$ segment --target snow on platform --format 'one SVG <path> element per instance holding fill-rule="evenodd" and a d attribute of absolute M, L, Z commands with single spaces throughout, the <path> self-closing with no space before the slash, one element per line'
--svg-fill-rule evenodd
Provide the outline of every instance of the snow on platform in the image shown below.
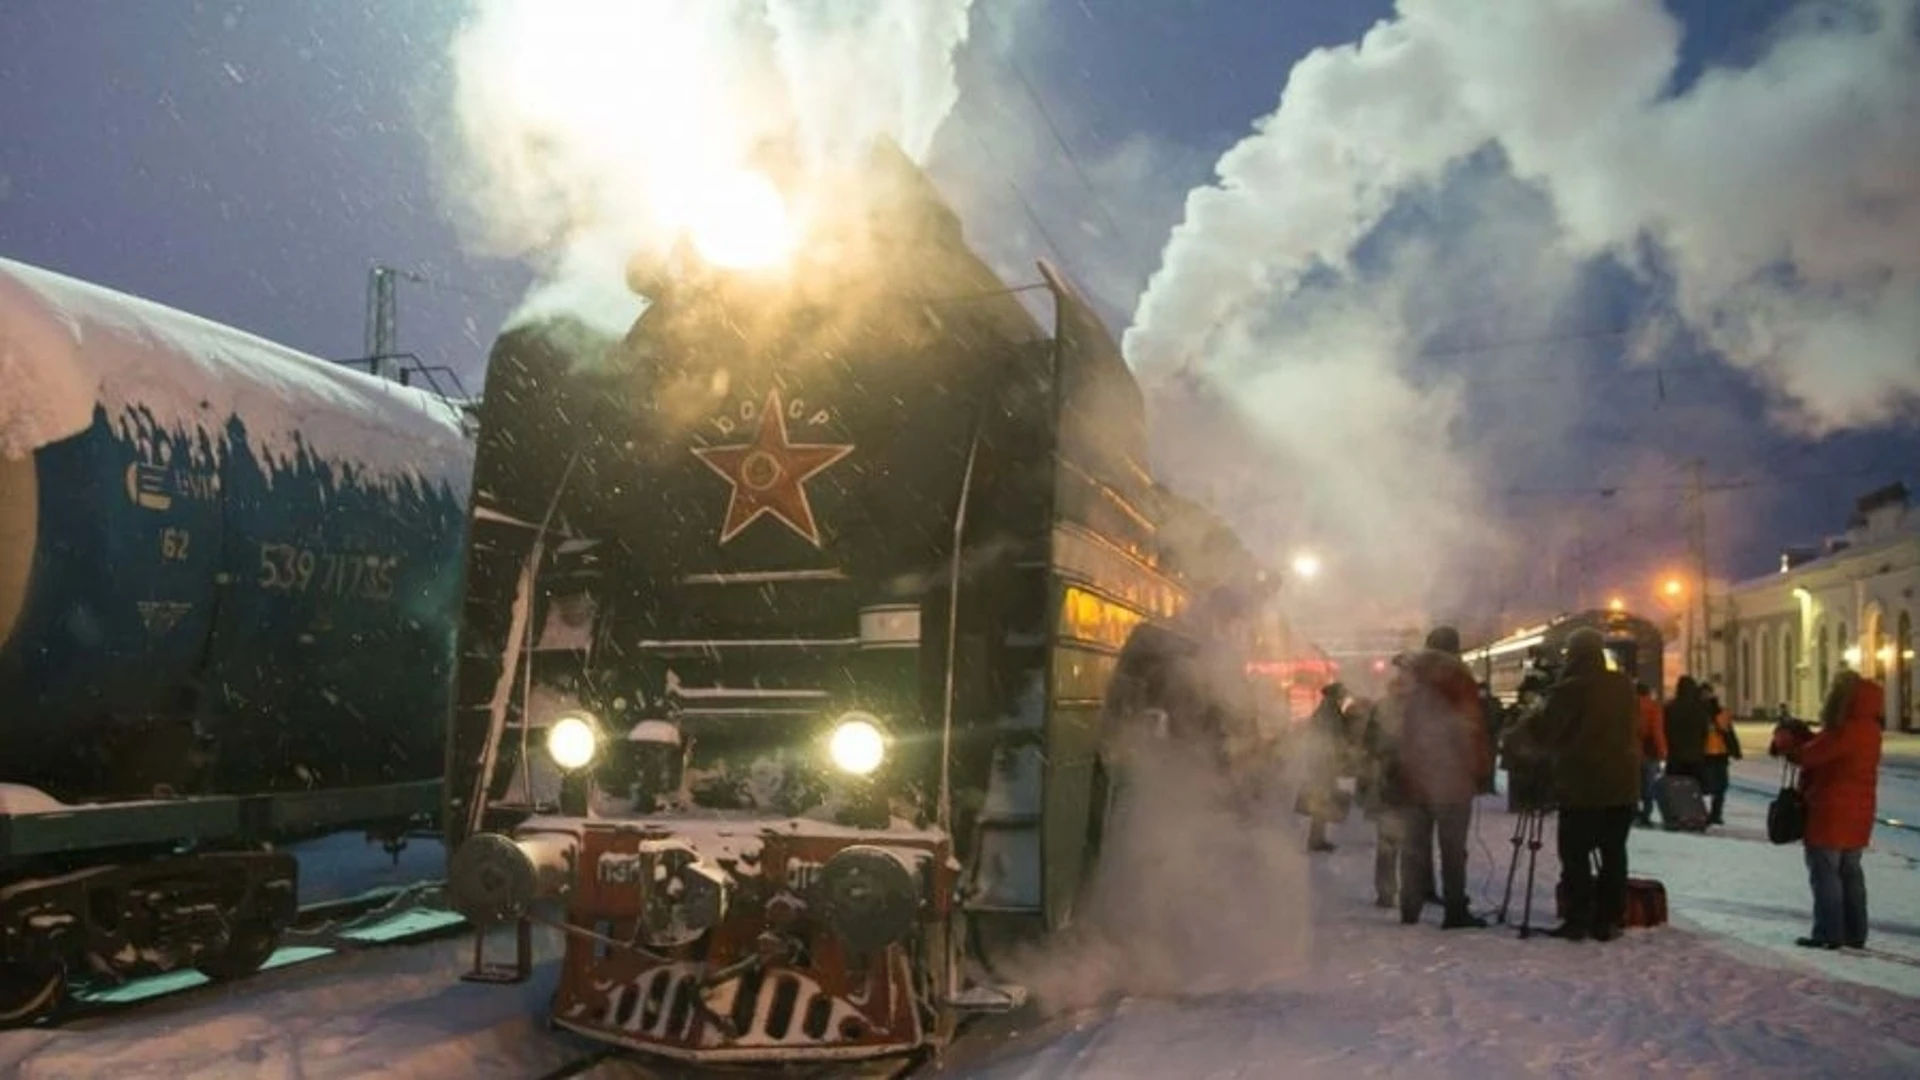
<path fill-rule="evenodd" d="M 1799 846 L 1774 847 L 1764 840 L 1765 795 L 1740 792 L 1729 802 L 1729 827 L 1704 836 L 1636 829 L 1629 849 L 1633 871 L 1665 882 L 1675 924 L 1604 944 L 1518 938 L 1511 928 L 1442 932 L 1435 907 L 1418 927 L 1399 926 L 1397 912 L 1372 907 L 1372 829 L 1356 816 L 1332 832 L 1339 850 L 1314 862 L 1314 935 L 1308 967 L 1249 992 L 1185 999 L 1135 998 L 1046 1020 L 1025 1017 L 978 1024 L 949 1056 L 940 1075 L 1016 1080 L 1062 1077 L 1496 1077 L 1538 1075 L 1625 1076 L 1673 1072 L 1709 1076 L 1920 1076 L 1920 873 L 1906 857 L 1875 849 L 1866 860 L 1873 924 L 1871 945 L 1898 958 L 1809 952 L 1791 944 L 1809 929 L 1810 901 Z M 1484 910 L 1497 906 L 1505 879 L 1513 819 L 1483 799 L 1470 844 L 1469 884 Z M 1549 828 L 1535 887 L 1535 925 L 1552 926 L 1552 894 L 1558 871 Z"/>

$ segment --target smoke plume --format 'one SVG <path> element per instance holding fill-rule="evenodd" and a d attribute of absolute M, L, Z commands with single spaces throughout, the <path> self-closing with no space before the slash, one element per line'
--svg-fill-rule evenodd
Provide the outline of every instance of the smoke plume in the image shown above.
<path fill-rule="evenodd" d="M 1920 397 L 1920 40 L 1915 0 L 1852 0 L 1804 5 L 1777 28 L 1750 67 L 1713 69 L 1677 88 L 1682 27 L 1656 0 L 1541 0 L 1527 5 L 1407 0 L 1356 44 L 1313 52 L 1295 65 L 1278 108 L 1218 161 L 1216 183 L 1193 191 L 1125 337 L 1129 360 L 1189 410 L 1195 382 L 1233 388 L 1220 401 L 1257 430 L 1250 445 L 1185 440 L 1186 469 L 1215 478 L 1251 457 L 1266 471 L 1316 477 L 1306 491 L 1273 496 L 1248 479 L 1240 503 L 1278 502 L 1295 530 L 1315 531 L 1375 593 L 1434 608 L 1450 602 L 1430 568 L 1458 566 L 1486 548 L 1471 522 L 1487 503 L 1473 477 L 1486 465 L 1459 394 L 1462 366 L 1540 365 L 1540 354 L 1452 363 L 1418 358 L 1438 325 L 1546 330 L 1578 307 L 1581 277 L 1598 261 L 1617 264 L 1662 298 L 1627 351 L 1642 362 L 1672 359 L 1679 345 L 1703 346 L 1766 389 L 1778 422 L 1807 435 L 1911 420 Z M 1465 192 L 1465 211 L 1412 228 L 1401 218 L 1409 204 L 1447 205 Z M 1495 278 L 1479 278 L 1455 256 L 1478 251 Z M 1542 455 L 1560 452 L 1538 423 L 1526 423 Z M 1507 316 L 1472 317 L 1488 301 Z"/>
<path fill-rule="evenodd" d="M 911 4 L 844 4 L 821 0 L 569 0 L 537 4 L 490 0 L 480 3 L 451 46 L 460 158 L 449 179 L 472 234 L 488 251 L 528 260 L 543 277 L 528 311 L 568 309 L 608 329 L 623 330 L 638 310 L 617 269 L 627 257 L 667 252 L 719 180 L 742 168 L 773 166 L 800 188 L 886 136 L 916 159 L 924 155 L 957 96 L 952 55 L 967 37 L 970 0 L 927 0 Z"/>

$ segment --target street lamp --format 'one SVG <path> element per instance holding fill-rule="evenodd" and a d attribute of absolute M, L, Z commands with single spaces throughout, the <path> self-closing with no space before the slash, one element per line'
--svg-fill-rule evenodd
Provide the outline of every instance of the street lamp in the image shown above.
<path fill-rule="evenodd" d="M 1292 559 L 1292 568 L 1297 575 L 1304 580 L 1310 580 L 1316 577 L 1320 571 L 1321 565 L 1318 557 L 1309 552 L 1301 552 Z"/>
<path fill-rule="evenodd" d="M 1684 592 L 1684 585 L 1678 577 L 1669 577 L 1662 586 L 1663 593 L 1669 598 L 1677 599 Z"/>
<path fill-rule="evenodd" d="M 1609 611 L 1616 613 L 1624 612 L 1626 606 L 1624 600 L 1617 595 L 1609 599 L 1607 606 Z"/>

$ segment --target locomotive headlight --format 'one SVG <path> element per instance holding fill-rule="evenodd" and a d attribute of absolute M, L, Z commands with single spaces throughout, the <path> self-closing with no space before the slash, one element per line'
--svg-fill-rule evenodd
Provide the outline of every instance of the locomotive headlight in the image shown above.
<path fill-rule="evenodd" d="M 858 776 L 869 775 L 880 766 L 886 755 L 886 738 L 876 718 L 869 714 L 857 711 L 844 714 L 838 720 L 829 738 L 828 747 L 829 755 L 835 766 L 848 773 Z"/>
<path fill-rule="evenodd" d="M 589 716 L 571 713 L 560 718 L 549 727 L 546 743 L 548 754 L 560 768 L 570 772 L 582 769 L 592 761 L 598 750 L 600 740 L 597 726 Z"/>

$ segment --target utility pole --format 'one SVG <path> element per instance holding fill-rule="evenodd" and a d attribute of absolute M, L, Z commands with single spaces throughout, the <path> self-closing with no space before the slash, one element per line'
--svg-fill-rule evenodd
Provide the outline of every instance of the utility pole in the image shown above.
<path fill-rule="evenodd" d="M 398 278 L 424 283 L 426 279 L 420 275 L 376 263 L 370 268 L 367 291 L 367 307 L 364 348 L 371 374 L 382 377 L 387 375 L 388 358 L 394 356 L 397 350 L 397 301 L 395 283 Z"/>
<path fill-rule="evenodd" d="M 1711 622 L 1706 531 L 1705 490 L 1703 479 L 1703 461 L 1696 458 L 1691 464 L 1691 490 L 1692 512 L 1690 544 L 1696 573 L 1699 617 L 1696 626 L 1694 655 L 1689 657 L 1696 677 L 1711 678 Z"/>

